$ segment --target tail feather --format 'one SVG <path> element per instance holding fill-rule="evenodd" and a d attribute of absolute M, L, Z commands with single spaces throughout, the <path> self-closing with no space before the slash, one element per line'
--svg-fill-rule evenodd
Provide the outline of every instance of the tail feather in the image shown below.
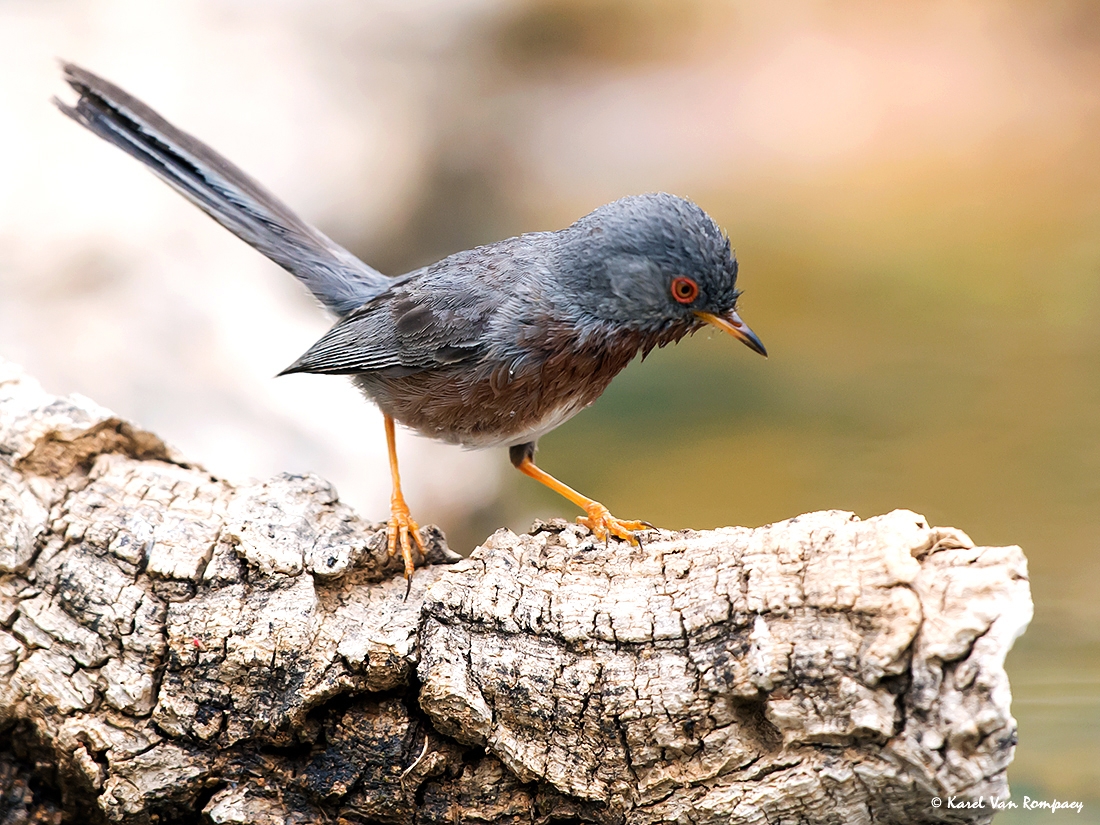
<path fill-rule="evenodd" d="M 290 209 L 241 170 L 201 142 L 170 124 L 153 110 L 118 87 L 73 64 L 64 63 L 64 78 L 81 96 L 74 107 L 54 98 L 54 102 L 63 113 L 148 166 L 154 173 L 231 232 L 292 273 L 325 305 L 339 315 L 344 315 L 390 287 L 395 282 L 370 267 L 294 214 Z"/>

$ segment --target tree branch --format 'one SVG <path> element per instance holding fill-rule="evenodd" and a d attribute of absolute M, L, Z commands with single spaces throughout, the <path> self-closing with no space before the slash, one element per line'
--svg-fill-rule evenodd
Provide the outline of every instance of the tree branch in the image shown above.
<path fill-rule="evenodd" d="M 407 601 L 400 560 L 387 557 L 382 526 L 362 520 L 318 477 L 286 475 L 244 487 L 218 479 L 85 398 L 53 398 L 11 364 L 0 361 L 0 727 L 12 744 L 0 750 L 0 783 L 17 822 L 66 814 L 88 822 L 474 822 L 721 823 L 810 822 L 981 822 L 991 809 L 932 808 L 931 797 L 1003 798 L 1016 737 L 1003 658 L 1032 615 L 1025 561 L 1019 548 L 981 548 L 955 529 L 934 528 L 904 509 L 865 521 L 840 511 L 813 513 L 761 528 L 649 533 L 644 546 L 594 543 L 585 529 L 556 520 L 520 537 L 501 529 L 462 562 L 430 528 L 428 565 L 416 571 Z"/>

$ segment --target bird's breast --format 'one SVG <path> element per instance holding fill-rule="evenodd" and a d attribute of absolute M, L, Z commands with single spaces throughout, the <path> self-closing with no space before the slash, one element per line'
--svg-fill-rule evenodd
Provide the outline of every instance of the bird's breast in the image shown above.
<path fill-rule="evenodd" d="M 438 367 L 405 375 L 367 373 L 356 376 L 357 384 L 387 414 L 423 435 L 472 448 L 504 446 L 533 442 L 594 402 L 617 374 L 627 365 L 644 343 L 637 335 L 627 333 L 588 342 L 563 336 L 551 336 L 502 356 L 487 355 L 477 362 Z"/>

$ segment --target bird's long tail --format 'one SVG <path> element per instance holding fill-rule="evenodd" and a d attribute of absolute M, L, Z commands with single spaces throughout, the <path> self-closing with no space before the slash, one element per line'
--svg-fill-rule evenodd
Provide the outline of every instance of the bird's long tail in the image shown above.
<path fill-rule="evenodd" d="M 233 164 L 196 139 L 170 124 L 153 110 L 113 84 L 73 64 L 64 63 L 64 78 L 81 96 L 74 107 L 54 99 L 61 111 L 105 140 L 146 164 L 154 173 L 230 231 L 299 278 L 320 302 L 341 316 L 390 287 L 393 281 L 369 266 L 298 217 L 290 209 Z"/>

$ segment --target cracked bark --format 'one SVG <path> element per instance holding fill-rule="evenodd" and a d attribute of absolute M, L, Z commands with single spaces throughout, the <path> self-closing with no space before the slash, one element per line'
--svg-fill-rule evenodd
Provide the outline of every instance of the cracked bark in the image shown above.
<path fill-rule="evenodd" d="M 286 475 L 245 486 L 214 478 L 160 442 L 82 397 L 53 398 L 15 367 L 0 360 L 0 822 L 221 823 L 544 823 L 981 822 L 990 811 L 931 808 L 931 797 L 1004 796 L 1016 735 L 1003 659 L 1031 613 L 1025 560 L 1019 548 L 975 547 L 962 531 L 930 527 L 915 513 L 900 511 L 863 521 L 845 512 L 812 513 L 765 527 L 652 533 L 643 547 L 594 543 L 584 529 L 562 522 L 538 525 L 528 536 L 498 530 L 468 560 L 458 561 L 438 532 L 429 531 L 430 564 L 416 571 L 408 601 L 398 560 L 387 558 L 381 525 L 362 520 L 318 477 Z"/>

